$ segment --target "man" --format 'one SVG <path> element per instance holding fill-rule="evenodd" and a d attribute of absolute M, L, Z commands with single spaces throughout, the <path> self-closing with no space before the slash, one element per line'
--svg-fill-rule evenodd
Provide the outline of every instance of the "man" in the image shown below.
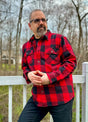
<path fill-rule="evenodd" d="M 72 106 L 74 95 L 73 84 L 72 77 L 72 73 L 76 67 L 76 58 L 74 54 L 71 46 L 67 38 L 59 34 L 52 33 L 48 30 L 47 29 L 47 20 L 44 14 L 41 10 L 35 10 L 30 14 L 30 18 L 29 27 L 33 32 L 35 34 L 31 37 L 29 41 L 24 44 L 22 50 L 23 54 L 22 59 L 22 63 L 23 75 L 27 82 L 28 83 L 32 83 L 33 85 L 32 92 L 32 96 L 28 101 L 20 116 L 19 121 L 20 122 L 40 122 L 49 111 L 52 116 L 54 121 L 55 122 L 71 122 L 72 120 Z"/>

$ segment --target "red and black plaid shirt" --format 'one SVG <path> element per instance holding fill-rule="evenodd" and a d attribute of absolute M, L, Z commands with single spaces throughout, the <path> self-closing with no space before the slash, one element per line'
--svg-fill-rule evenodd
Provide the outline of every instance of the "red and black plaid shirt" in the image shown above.
<path fill-rule="evenodd" d="M 27 73 L 31 71 L 39 70 L 42 72 L 43 72 L 47 73 L 50 83 L 49 85 L 45 85 L 41 86 L 34 85 L 32 89 L 32 94 L 34 102 L 39 106 L 45 107 L 48 106 L 54 106 L 66 103 L 71 100 L 74 96 L 73 82 L 72 77 L 72 73 L 76 67 L 76 58 L 74 54 L 71 46 L 69 42 L 66 37 L 63 36 L 58 34 L 52 33 L 49 31 L 47 31 L 47 32 L 37 43 L 34 36 L 34 34 L 29 41 L 24 44 L 22 50 L 23 54 L 22 59 L 22 63 L 23 75 L 27 82 L 28 83 L 30 83 L 30 81 L 27 76 Z"/>

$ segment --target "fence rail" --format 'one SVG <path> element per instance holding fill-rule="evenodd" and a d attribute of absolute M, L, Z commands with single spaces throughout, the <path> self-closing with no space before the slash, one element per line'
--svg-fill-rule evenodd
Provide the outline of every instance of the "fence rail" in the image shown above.
<path fill-rule="evenodd" d="M 84 62 L 82 65 L 82 75 L 73 75 L 73 83 L 76 84 L 76 122 L 80 122 L 80 83 L 82 87 L 82 122 L 88 122 L 88 115 L 87 117 L 88 109 L 88 62 Z M 9 97 L 8 101 L 9 99 L 8 104 L 8 122 L 12 122 L 12 87 L 15 85 L 23 85 L 23 107 L 25 106 L 26 102 L 26 97 L 27 93 L 26 90 L 27 92 L 26 87 L 27 85 L 23 77 L 21 76 L 0 76 L 0 86 L 8 86 L 9 88 L 9 94 L 8 99 Z M 50 122 L 53 122 L 51 115 L 50 117 Z"/>

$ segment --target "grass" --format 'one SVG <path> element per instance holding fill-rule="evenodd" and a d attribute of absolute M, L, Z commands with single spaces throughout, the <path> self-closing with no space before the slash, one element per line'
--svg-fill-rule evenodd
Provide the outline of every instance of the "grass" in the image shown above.
<path fill-rule="evenodd" d="M 3 118 L 3 116 L 4 115 L 0 114 L 0 122 L 2 122 Z"/>
<path fill-rule="evenodd" d="M 11 64 L 10 66 L 7 64 L 2 64 L 2 70 L 5 71 L 3 70 L 8 71 L 15 71 L 15 65 Z M 22 71 L 21 66 L 20 64 L 19 67 L 19 71 Z"/>

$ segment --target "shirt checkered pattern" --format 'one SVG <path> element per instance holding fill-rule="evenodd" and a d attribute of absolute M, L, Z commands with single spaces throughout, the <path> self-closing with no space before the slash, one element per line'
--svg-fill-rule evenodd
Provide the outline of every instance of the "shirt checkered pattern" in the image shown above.
<path fill-rule="evenodd" d="M 27 82 L 28 83 L 30 83 L 30 81 L 27 76 L 27 73 L 31 71 L 39 70 L 42 72 L 43 72 L 47 73 L 50 83 L 49 85 L 45 85 L 41 86 L 33 85 L 32 92 L 33 99 L 37 106 L 45 107 L 48 106 L 54 106 L 66 103 L 71 100 L 74 96 L 73 82 L 72 77 L 72 73 L 76 67 L 76 58 L 73 51 L 71 46 L 67 38 L 59 34 L 52 33 L 48 30 L 46 34 L 42 37 L 41 37 L 37 43 L 36 42 L 34 35 L 32 36 L 30 40 L 23 45 L 22 52 L 23 52 L 22 59 L 22 63 L 23 75 Z"/>

